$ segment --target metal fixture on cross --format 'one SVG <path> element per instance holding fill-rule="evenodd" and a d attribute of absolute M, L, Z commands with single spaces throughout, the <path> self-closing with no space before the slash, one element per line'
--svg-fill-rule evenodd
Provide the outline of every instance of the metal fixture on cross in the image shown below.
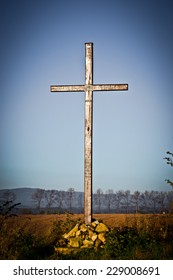
<path fill-rule="evenodd" d="M 93 91 L 121 91 L 128 90 L 128 84 L 93 84 L 93 43 L 85 43 L 85 85 L 52 85 L 50 88 L 51 92 L 85 92 L 85 155 L 84 162 L 85 160 L 84 167 L 84 212 L 85 224 L 87 225 L 91 224 L 92 220 L 92 135 L 93 113 Z"/>

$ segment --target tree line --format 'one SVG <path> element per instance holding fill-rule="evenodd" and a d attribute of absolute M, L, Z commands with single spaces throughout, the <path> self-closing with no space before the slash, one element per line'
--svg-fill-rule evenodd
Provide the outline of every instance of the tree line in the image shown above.
<path fill-rule="evenodd" d="M 164 213 L 168 213 L 172 212 L 173 208 L 173 191 L 164 192 L 162 191 L 146 191 L 142 192 L 136 191 L 132 193 L 130 190 L 122 190 L 114 191 L 113 189 L 109 189 L 104 192 L 100 187 L 93 194 L 92 200 L 93 210 L 94 213 Z M 63 213 L 66 211 L 73 213 L 84 213 L 84 192 L 76 192 L 74 188 L 70 188 L 66 191 L 56 190 L 55 189 L 49 190 L 38 188 L 33 193 L 31 197 L 31 201 L 33 202 L 33 207 L 30 207 L 30 211 L 36 213 Z M 15 195 L 12 191 L 4 192 L 3 199 L 4 202 L 7 201 L 14 203 L 16 199 Z M 27 212 L 26 208 L 24 212 Z"/>
<path fill-rule="evenodd" d="M 124 190 L 114 191 L 113 189 L 109 189 L 104 192 L 100 187 L 93 194 L 92 205 L 93 203 L 93 212 L 98 213 L 141 213 L 139 212 L 148 213 L 156 213 L 171 212 L 173 207 L 172 203 L 173 199 L 173 191 L 165 192 L 153 191 L 148 191 L 142 192 L 136 191 L 132 194 L 130 190 L 122 191 Z M 42 203 L 50 212 L 51 208 L 56 208 L 60 213 L 65 209 L 71 212 L 76 212 L 83 213 L 84 207 L 84 194 L 81 192 L 75 192 L 75 188 L 69 188 L 67 191 L 51 190 L 38 189 L 35 193 L 33 193 L 32 197 L 38 210 L 40 210 Z"/>
<path fill-rule="evenodd" d="M 136 191 L 132 193 L 130 190 L 121 190 L 115 191 L 111 189 L 104 191 L 100 188 L 99 188 L 93 193 L 92 200 L 93 213 L 165 213 L 169 213 L 173 211 L 173 191 L 164 192 L 162 191 L 153 191 L 155 190 L 140 192 L 141 191 Z M 77 192 L 74 188 L 70 188 L 66 191 L 51 189 L 53 190 L 47 190 L 39 188 L 32 193 L 31 197 L 31 201 L 32 205 L 30 208 L 30 212 L 39 213 L 62 213 L 66 211 L 73 213 L 84 213 L 84 192 Z M 5 191 L 0 201 L 4 203 L 8 202 L 14 204 L 16 200 L 16 195 L 11 191 Z M 24 212 L 27 212 L 26 208 Z"/>

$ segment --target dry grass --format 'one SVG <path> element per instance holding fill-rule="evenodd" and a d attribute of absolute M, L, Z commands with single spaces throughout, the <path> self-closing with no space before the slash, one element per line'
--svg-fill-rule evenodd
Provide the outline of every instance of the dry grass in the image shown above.
<path fill-rule="evenodd" d="M 167 227 L 168 225 L 173 226 L 173 215 L 153 214 L 93 214 L 93 218 L 103 222 L 111 228 L 118 227 L 128 226 L 129 227 L 136 227 L 144 230 L 150 228 L 157 229 Z M 22 227 L 27 232 L 31 232 L 39 235 L 40 236 L 49 236 L 52 226 L 55 221 L 66 221 L 67 219 L 84 222 L 84 214 L 75 214 L 71 215 L 65 214 L 51 214 L 47 215 L 43 214 L 41 215 L 21 215 L 17 217 L 12 217 L 7 219 L 10 226 L 15 228 Z"/>
<path fill-rule="evenodd" d="M 108 239 L 104 250 L 98 251 L 93 250 L 85 252 L 81 251 L 79 255 L 68 255 L 67 258 L 84 259 L 87 257 L 87 259 L 173 259 L 173 246 L 172 242 L 173 236 L 173 215 L 151 214 L 94 214 L 93 218 L 103 222 L 112 229 L 107 236 Z M 40 215 L 22 215 L 15 217 L 10 217 L 6 218 L 0 215 L 0 259 L 61 259 L 62 256 L 55 255 L 54 246 L 56 246 L 58 240 L 61 240 L 63 233 L 67 232 L 78 222 L 84 222 L 84 214 L 49 214 L 47 215 L 44 214 Z"/>

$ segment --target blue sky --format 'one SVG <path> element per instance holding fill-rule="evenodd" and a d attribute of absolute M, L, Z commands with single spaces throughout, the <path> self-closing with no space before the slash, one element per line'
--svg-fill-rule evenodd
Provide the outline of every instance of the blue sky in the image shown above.
<path fill-rule="evenodd" d="M 94 83 L 129 83 L 129 90 L 125 92 L 94 92 L 94 128 L 93 151 L 93 191 L 99 188 L 106 189 L 139 191 L 150 190 L 166 191 L 171 189 L 163 180 L 168 179 L 173 179 L 171 167 L 167 166 L 163 159 L 166 155 L 167 150 L 173 151 L 173 136 L 172 113 L 173 96 L 172 91 L 173 56 L 173 6 L 172 1 L 108 0 L 90 0 L 86 1 L 50 0 L 45 1 L 35 0 L 11 1 L 7 0 L 1 3 L 0 27 L 1 37 L 1 55 L 0 112 L 1 116 L 0 129 L 1 133 L 0 144 L 0 188 L 33 187 L 65 189 L 72 187 L 79 191 L 83 191 L 84 149 L 84 93 L 50 93 L 50 85 L 57 84 L 83 84 L 85 75 L 85 42 L 94 42 Z"/>

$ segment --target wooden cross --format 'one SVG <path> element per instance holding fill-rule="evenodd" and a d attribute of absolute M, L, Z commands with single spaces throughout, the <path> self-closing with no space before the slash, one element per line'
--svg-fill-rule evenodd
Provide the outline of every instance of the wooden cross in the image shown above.
<path fill-rule="evenodd" d="M 128 84 L 93 84 L 93 43 L 85 43 L 85 85 L 59 85 L 61 86 L 53 85 L 50 88 L 51 92 L 85 92 L 85 157 L 84 162 L 85 160 L 84 169 L 84 212 L 85 224 L 87 225 L 91 224 L 92 218 L 92 136 L 93 114 L 93 91 L 119 91 L 128 90 Z"/>

